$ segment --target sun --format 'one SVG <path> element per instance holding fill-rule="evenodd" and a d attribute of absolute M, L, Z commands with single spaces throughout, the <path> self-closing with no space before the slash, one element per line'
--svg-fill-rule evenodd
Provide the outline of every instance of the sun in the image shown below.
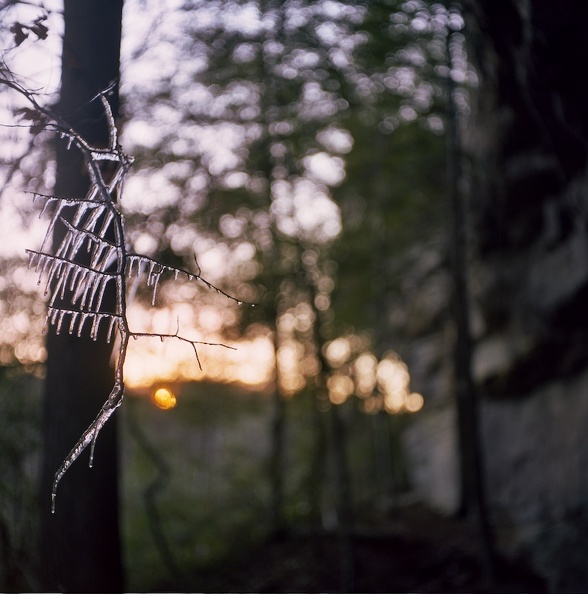
<path fill-rule="evenodd" d="M 173 408 L 176 406 L 177 402 L 176 396 L 169 390 L 165 388 L 159 388 L 153 393 L 152 399 L 156 406 L 164 410 L 168 410 Z"/>

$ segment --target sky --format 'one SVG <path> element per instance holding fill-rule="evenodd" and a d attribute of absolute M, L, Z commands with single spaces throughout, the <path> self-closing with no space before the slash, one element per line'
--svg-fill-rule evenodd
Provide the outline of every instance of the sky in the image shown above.
<path fill-rule="evenodd" d="M 260 327 L 238 340 L 227 341 L 220 336 L 223 324 L 232 314 L 229 306 L 224 313 L 206 301 L 195 308 L 173 299 L 154 312 L 139 303 L 131 305 L 128 314 L 133 331 L 171 333 L 179 325 L 184 335 L 221 345 L 200 347 L 201 370 L 190 346 L 172 341 L 141 340 L 129 350 L 125 372 L 131 388 L 182 380 L 239 381 L 248 385 L 262 387 L 272 381 L 276 357 L 270 332 Z M 174 9 L 183 4 L 178 0 L 127 0 L 124 4 L 121 82 L 121 94 L 127 106 L 144 92 L 154 93 L 171 78 L 187 105 L 208 103 L 208 88 L 187 84 L 206 64 L 204 58 L 196 54 L 189 60 L 182 60 L 182 25 L 186 14 Z M 353 138 L 344 130 L 330 126 L 316 134 L 324 149 L 302 158 L 303 176 L 275 181 L 272 187 L 273 201 L 270 214 L 283 234 L 309 241 L 328 242 L 341 232 L 341 218 L 338 206 L 330 197 L 329 188 L 345 181 L 345 156 L 353 146 Z M 242 129 L 227 123 L 219 127 L 203 126 L 189 130 L 189 136 L 182 137 L 178 110 L 157 102 L 145 113 L 143 103 L 123 129 L 121 139 L 126 151 L 153 149 L 163 134 L 175 129 L 177 151 L 180 156 L 189 142 L 197 142 L 211 172 L 221 176 L 226 171 L 225 184 L 244 188 L 249 181 L 244 173 L 230 172 L 239 162 L 239 152 L 244 141 Z M 38 40 L 32 32 L 18 47 L 4 51 L 4 60 L 29 88 L 34 89 L 49 103 L 58 93 L 62 26 L 59 0 L 47 1 L 48 39 Z M 5 258 L 19 259 L 27 248 L 37 248 L 46 229 L 46 220 L 23 218 L 19 213 L 36 209 L 17 173 L 4 188 L 0 205 L 0 236 L 6 239 L 0 249 Z M 185 205 L 187 199 L 171 181 L 173 177 L 185 175 L 181 159 L 158 168 L 131 172 L 122 199 L 123 210 L 148 217 L 164 206 Z M 173 249 L 194 251 L 203 277 L 216 284 L 226 276 L 227 268 L 244 266 L 252 256 L 252 246 L 243 241 L 235 251 L 198 234 L 195 230 L 173 225 L 158 232 L 171 233 Z M 199 12 L 198 27 L 204 28 L 223 18 L 227 31 L 233 28 L 252 33 L 272 25 L 263 21 L 249 3 L 222 14 L 215 2 L 209 2 L 207 11 Z M 3 329 L 14 326 L 13 336 L 36 335 L 27 347 L 18 347 L 23 360 L 43 359 L 44 353 L 37 323 L 25 323 L 19 313 L 11 317 L 4 312 Z M 0 146 L 5 161 L 18 160 L 24 169 L 33 168 L 36 163 L 27 163 L 26 154 L 33 139 L 26 129 L 4 128 L 12 140 Z M 393 362 L 355 367 L 357 384 L 381 383 L 381 390 L 385 393 L 384 369 L 400 365 Z M 296 365 L 296 346 L 287 340 L 276 358 L 285 368 L 282 374 L 294 389 L 303 381 L 299 372 L 287 372 L 288 365 Z M 149 226 L 131 233 L 135 251 L 153 256 L 157 243 Z M 10 109 L 20 99 L 0 92 L 0 123 L 15 122 Z M 42 13 L 32 5 L 25 5 L 9 16 L 23 23 L 33 23 Z M 342 401 L 349 395 L 349 382 L 340 375 L 332 380 L 332 393 Z M 18 272 L 11 280 L 30 292 L 37 280 L 33 272 Z M 43 191 L 49 192 L 55 177 L 51 166 L 36 175 Z M 309 84 L 306 93 L 310 105 L 327 106 L 320 90 Z M 226 217 L 220 222 L 227 234 L 239 235 L 239 219 Z M 317 5 L 318 9 L 337 17 L 341 6 L 328 0 Z M 335 28 L 323 27 L 321 35 L 335 45 L 341 43 Z M 410 397 L 407 379 L 388 391 Z M 182 287 L 170 294 L 183 294 L 189 303 L 198 296 Z M 390 396 L 388 409 L 400 408 L 402 403 Z M 195 184 L 195 196 L 202 188 L 196 175 L 190 182 Z M 10 47 L 11 36 L 5 32 L 4 47 Z M 407 407 L 418 408 L 418 394 Z M 293 22 L 305 16 L 301 13 L 289 15 Z M 350 20 L 360 14 L 348 7 Z M 248 60 L 245 47 L 239 59 Z"/>
<path fill-rule="evenodd" d="M 182 13 L 173 9 L 182 4 L 173 0 L 150 1 L 148 12 L 139 0 L 126 0 L 123 18 L 123 40 L 121 50 L 121 95 L 128 98 L 146 88 L 151 92 L 164 80 L 166 69 L 174 65 L 175 80 L 187 77 L 199 66 L 198 58 L 184 62 L 187 72 L 176 66 L 182 62 L 178 53 L 178 32 L 182 31 Z M 247 383 L 267 383 L 272 362 L 267 353 L 270 343 L 267 337 L 257 336 L 251 339 L 241 340 L 238 350 L 217 352 L 212 360 L 222 363 L 208 364 L 200 371 L 190 349 L 182 349 L 180 345 L 166 346 L 164 359 L 152 345 L 138 346 L 129 353 L 127 368 L 129 385 L 141 385 L 159 378 L 163 381 L 176 377 L 222 379 L 226 381 L 236 377 Z M 301 229 L 310 237 L 318 232 L 334 238 L 341 229 L 338 208 L 323 190 L 325 184 L 338 184 L 344 177 L 343 161 L 324 152 L 305 158 L 306 178 L 292 183 L 285 181 L 277 188 L 273 209 L 283 232 L 294 235 Z M 4 60 L 11 70 L 18 73 L 21 80 L 48 104 L 55 96 L 59 87 L 62 22 L 60 16 L 61 2 L 52 0 L 45 3 L 48 14 L 31 4 L 20 6 L 9 14 L 10 20 L 28 24 L 47 14 L 48 39 L 40 40 L 32 33 L 17 47 L 4 52 Z M 41 207 L 33 205 L 33 196 L 23 191 L 20 177 L 17 173 L 5 184 L 0 209 L 0 234 L 5 240 L 0 248 L 4 258 L 21 259 L 26 249 L 37 248 L 46 230 L 47 221 L 20 216 L 25 202 L 27 211 Z M 180 202 L 182 197 L 170 180 L 171 167 L 182 164 L 170 164 L 161 171 L 137 172 L 128 179 L 122 201 L 123 208 L 148 216 L 154 210 Z M 198 245 L 198 264 L 207 280 L 217 282 L 227 273 L 223 271 L 232 257 L 234 267 L 251 256 L 245 246 L 230 254 L 224 244 L 215 245 L 201 240 L 187 229 L 177 228 L 173 239 L 178 246 L 184 243 Z M 211 168 L 221 171 L 235 165 L 235 151 L 242 142 L 239 129 L 225 127 L 218 130 L 207 128 L 198 131 L 198 141 L 210 155 Z M 176 112 L 156 106 L 147 119 L 132 119 L 123 131 L 122 142 L 125 147 L 149 147 L 157 142 L 161 128 L 177 125 Z M 198 321 L 184 309 L 180 317 L 187 332 L 204 336 L 203 340 L 214 342 L 219 340 L 214 310 L 209 307 L 200 312 Z M 13 141 L 2 144 L 3 158 L 8 162 L 17 160 L 30 149 L 31 136 L 27 129 L 8 129 Z M 253 33 L 263 26 L 252 6 L 245 6 L 240 12 L 223 15 L 229 29 L 233 26 Z M 0 122 L 13 124 L 12 108 L 24 102 L 14 94 L 0 93 Z M 135 233 L 135 251 L 151 255 L 156 247 L 153 237 L 145 233 Z M 161 315 L 149 316 L 139 304 L 131 307 L 129 315 L 137 327 L 145 319 L 161 320 Z M 325 141 L 346 150 L 350 148 L 350 139 L 335 131 Z M 18 274 L 19 285 L 25 290 L 32 291 L 37 278 L 32 272 Z M 19 351 L 25 360 L 45 354 L 39 340 L 35 345 Z M 49 193 L 54 179 L 50 169 L 44 173 L 41 191 Z M 22 315 L 18 314 L 5 326 L 14 325 L 23 329 Z M 164 314 L 175 319 L 177 307 L 163 309 Z M 220 16 L 212 4 L 209 16 L 211 23 Z M 13 46 L 10 33 L 5 33 L 5 47 Z M 202 361 L 209 359 L 205 349 L 201 350 Z M 146 46 L 145 39 L 159 41 Z M 199 101 L 197 95 L 186 100 Z M 199 26 L 206 27 L 207 23 L 200 20 Z M 142 18 L 134 18 L 139 11 Z"/>

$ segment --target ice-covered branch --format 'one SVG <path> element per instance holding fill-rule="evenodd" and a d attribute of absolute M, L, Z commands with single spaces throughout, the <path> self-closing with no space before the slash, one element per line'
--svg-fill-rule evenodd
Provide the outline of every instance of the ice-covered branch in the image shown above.
<path fill-rule="evenodd" d="M 200 274 L 190 272 L 180 268 L 161 264 L 156 260 L 147 256 L 136 254 L 128 254 L 126 259 L 127 265 L 126 274 L 129 279 L 134 276 L 140 280 L 145 273 L 147 273 L 147 286 L 153 286 L 152 306 L 154 305 L 157 286 L 162 274 L 169 273 L 176 280 L 180 277 L 185 277 L 188 281 L 192 281 L 196 280 L 202 283 L 209 289 L 233 301 L 239 305 L 253 305 L 253 304 L 242 301 L 217 287 L 203 278 Z"/>
<path fill-rule="evenodd" d="M 205 287 L 238 303 L 242 302 L 205 280 L 200 274 L 161 264 L 155 259 L 128 251 L 123 215 L 119 207 L 123 184 L 133 160 L 120 146 L 113 114 L 107 97 L 113 88 L 113 84 L 92 98 L 101 102 L 109 129 L 109 147 L 103 148 L 93 147 L 57 114 L 39 104 L 35 95 L 11 80 L 0 78 L 0 82 L 20 92 L 33 106 L 25 115 L 34 125 L 58 133 L 70 149 L 77 149 L 82 153 L 90 181 L 85 197 L 63 197 L 34 193 L 34 200 L 44 200 L 40 215 L 50 211 L 49 225 L 39 250 L 27 250 L 30 268 L 35 268 L 40 284 L 45 281 L 44 295 L 48 296 L 47 323 L 59 334 L 64 331 L 79 336 L 87 332 L 91 339 L 112 342 L 117 334 L 118 354 L 115 365 L 115 380 L 110 394 L 94 420 L 78 440 L 55 474 L 51 499 L 54 512 L 58 485 L 69 468 L 87 447 L 91 446 L 90 465 L 93 459 L 95 443 L 100 431 L 124 398 L 124 364 L 130 339 L 148 338 L 173 339 L 190 345 L 201 369 L 198 347 L 206 345 L 234 348 L 223 344 L 193 340 L 179 334 L 179 329 L 173 334 L 130 331 L 127 316 L 127 303 L 131 292 L 143 279 L 152 290 L 152 304 L 163 274 L 177 280 L 180 276 L 190 281 L 200 281 Z M 108 180 L 101 163 L 109 161 Z M 104 297 L 107 293 L 116 300 L 114 305 Z M 54 247 L 50 254 L 49 247 L 53 243 Z"/>

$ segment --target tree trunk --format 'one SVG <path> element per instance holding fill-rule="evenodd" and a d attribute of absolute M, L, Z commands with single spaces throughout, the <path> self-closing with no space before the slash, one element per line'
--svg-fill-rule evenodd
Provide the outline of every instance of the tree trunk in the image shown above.
<path fill-rule="evenodd" d="M 113 369 L 110 362 L 112 346 L 103 341 L 64 334 L 57 336 L 50 327 L 47 342 L 47 373 L 44 392 L 43 451 L 41 486 L 41 567 L 43 586 L 46 590 L 122 592 L 123 582 L 118 512 L 118 469 L 116 424 L 112 418 L 100 432 L 92 470 L 84 464 L 85 456 L 70 468 L 59 485 L 55 514 L 50 514 L 52 478 L 65 457 L 94 418 L 107 398 L 114 381 Z M 87 103 L 97 92 L 119 77 L 122 0 L 97 1 L 87 0 L 66 0 L 64 6 L 65 31 L 63 45 L 61 99 L 56 109 L 87 140 L 95 145 L 107 146 L 108 128 L 99 102 Z M 58 142 L 56 153 L 57 168 L 55 195 L 80 197 L 85 195 L 89 185 L 82 158 L 74 149 L 68 150 L 64 142 Z M 118 95 L 110 98 L 114 114 L 118 107 Z"/>
<path fill-rule="evenodd" d="M 448 169 L 451 217 L 450 250 L 453 284 L 453 304 L 456 338 L 454 349 L 454 367 L 457 415 L 457 427 L 460 456 L 461 491 L 460 512 L 475 522 L 478 533 L 481 556 L 487 581 L 492 584 L 495 577 L 495 554 L 486 501 L 483 454 L 480 431 L 478 395 L 472 372 L 472 345 L 469 312 L 469 293 L 467 275 L 466 218 L 461 186 L 461 145 L 454 97 L 455 87 L 451 74 L 448 78 Z M 452 52 L 452 34 L 449 30 L 447 40 L 448 64 L 450 73 L 453 67 Z"/>
<path fill-rule="evenodd" d="M 270 467 L 271 501 L 270 505 L 271 525 L 272 532 L 276 535 L 281 535 L 285 529 L 284 506 L 285 449 L 286 409 L 286 403 L 278 385 L 278 371 L 276 362 L 276 375 L 275 384 L 272 396 L 272 403 L 273 409 L 271 421 L 271 444 Z M 277 353 L 277 343 L 274 351 Z"/>
<path fill-rule="evenodd" d="M 328 410 L 328 417 L 330 433 L 330 444 L 326 443 L 327 436 L 323 432 L 325 428 L 317 424 L 316 446 L 331 447 L 336 495 L 337 526 L 336 530 L 339 543 L 339 566 L 340 588 L 341 592 L 350 592 L 354 591 L 355 566 L 354 553 L 352 539 L 353 517 L 353 504 L 351 484 L 351 471 L 347 453 L 348 441 L 347 429 L 339 406 L 331 403 Z M 329 370 L 329 365 L 324 354 L 325 341 L 321 332 L 321 327 L 324 323 L 323 312 L 316 307 L 316 298 L 318 294 L 317 286 L 312 278 L 314 270 L 306 270 L 305 282 L 310 292 L 315 318 L 314 335 L 320 366 L 318 381 L 314 388 L 316 390 L 315 401 L 317 408 L 322 398 L 328 403 L 327 375 Z M 321 452 L 315 451 L 315 458 L 312 464 L 312 474 L 316 477 L 315 472 L 321 467 L 317 465 Z M 319 485 L 317 480 L 316 487 L 319 492 Z"/>

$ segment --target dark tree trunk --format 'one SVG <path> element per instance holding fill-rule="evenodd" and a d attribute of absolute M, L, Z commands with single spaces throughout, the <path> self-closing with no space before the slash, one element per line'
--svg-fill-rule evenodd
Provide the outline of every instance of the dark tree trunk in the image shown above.
<path fill-rule="evenodd" d="M 93 468 L 88 468 L 86 454 L 70 468 L 59 485 L 55 514 L 50 514 L 52 478 L 66 455 L 97 414 L 110 392 L 114 379 L 111 357 L 112 346 L 103 341 L 63 334 L 57 337 L 50 329 L 47 342 L 48 357 L 44 396 L 42 481 L 41 486 L 41 566 L 43 585 L 46 590 L 111 592 L 123 590 L 123 581 L 118 512 L 118 467 L 116 422 L 112 418 L 101 431 L 97 444 Z M 99 102 L 86 104 L 97 92 L 119 77 L 122 0 L 66 0 L 64 7 L 65 32 L 63 45 L 61 98 L 57 110 L 80 134 L 94 145 L 107 145 L 108 129 Z M 68 150 L 64 142 L 58 142 L 56 150 L 57 169 L 55 195 L 78 197 L 85 195 L 89 185 L 82 158 L 74 149 Z M 115 114 L 118 107 L 118 95 L 110 98 Z"/>
<path fill-rule="evenodd" d="M 330 443 L 327 442 L 326 426 L 316 423 L 315 447 L 323 447 L 322 453 L 315 448 L 314 459 L 311 464 L 311 473 L 316 491 L 320 496 L 320 484 L 316 472 L 322 468 L 326 470 L 320 463 L 320 455 L 324 457 L 326 449 L 330 446 L 334 473 L 334 483 L 336 492 L 337 532 L 339 543 L 339 564 L 340 590 L 344 592 L 354 592 L 355 566 L 352 538 L 353 518 L 353 504 L 351 484 L 351 470 L 347 453 L 348 443 L 348 432 L 340 408 L 334 404 L 330 404 L 328 411 Z M 328 402 L 327 378 L 329 365 L 324 354 L 325 342 L 320 329 L 324 324 L 324 313 L 315 306 L 318 291 L 316 285 L 311 279 L 314 271 L 307 271 L 305 281 L 310 291 L 315 317 L 314 334 L 320 365 L 319 379 L 316 385 L 315 404 L 317 409 L 322 400 Z"/>
<path fill-rule="evenodd" d="M 448 172 L 450 192 L 451 229 L 450 238 L 450 255 L 453 285 L 453 306 L 456 338 L 454 348 L 454 368 L 461 483 L 460 513 L 472 519 L 477 527 L 482 559 L 487 580 L 491 585 L 495 577 L 495 558 L 493 537 L 488 516 L 484 475 L 484 463 L 480 429 L 478 392 L 473 378 L 472 366 L 473 346 L 471 336 L 469 312 L 470 304 L 467 269 L 466 211 L 462 194 L 461 143 L 454 96 L 455 88 L 451 74 L 448 79 Z M 448 31 L 447 44 L 449 71 L 453 70 L 452 49 L 453 34 Z"/>
<path fill-rule="evenodd" d="M 277 535 L 281 534 L 285 528 L 284 507 L 285 449 L 286 409 L 286 403 L 278 385 L 277 370 L 275 384 L 272 396 L 272 403 L 273 409 L 271 421 L 271 451 L 269 464 L 271 491 L 270 513 L 271 517 L 271 529 Z M 277 344 L 274 352 L 277 352 Z"/>

